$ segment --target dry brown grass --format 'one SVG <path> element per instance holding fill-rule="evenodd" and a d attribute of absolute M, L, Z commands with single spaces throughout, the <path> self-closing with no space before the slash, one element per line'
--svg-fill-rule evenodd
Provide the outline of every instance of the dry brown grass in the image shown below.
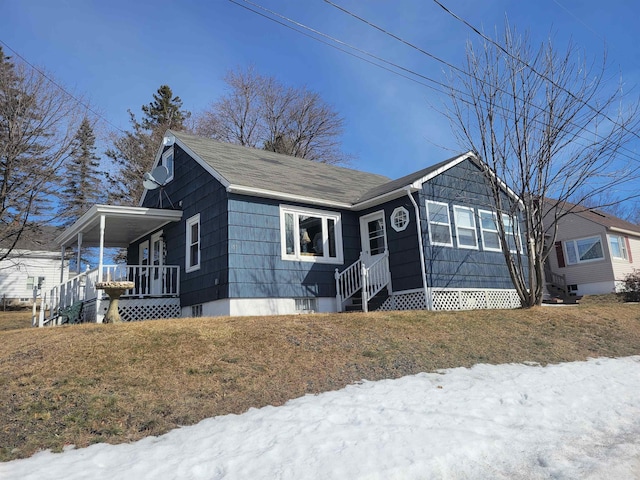
<path fill-rule="evenodd" d="M 336 389 L 363 379 L 393 378 L 436 369 L 485 363 L 536 362 L 545 364 L 603 356 L 614 357 L 640 354 L 640 305 L 598 303 L 570 307 L 542 307 L 529 310 L 454 312 L 408 312 L 245 318 L 209 318 L 151 321 L 117 325 L 77 325 L 54 328 L 0 331 L 0 460 L 29 456 L 39 449 L 60 450 L 66 443 L 82 446 L 97 442 L 115 443 L 132 441 L 148 435 L 159 435 L 179 425 L 189 425 L 209 416 L 245 412 L 248 408 L 280 404 L 302 395 Z"/>
<path fill-rule="evenodd" d="M 8 311 L 0 311 L 0 332 L 8 330 L 12 330 L 26 328 L 30 328 L 31 326 L 32 313 L 30 309 L 22 309 L 24 310 Z"/>

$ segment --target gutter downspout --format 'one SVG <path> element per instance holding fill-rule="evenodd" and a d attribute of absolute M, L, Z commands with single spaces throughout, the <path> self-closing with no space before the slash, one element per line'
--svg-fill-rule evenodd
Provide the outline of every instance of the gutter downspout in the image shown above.
<path fill-rule="evenodd" d="M 426 305 L 427 310 L 432 310 L 432 304 L 431 299 L 429 295 L 426 276 L 426 270 L 424 253 L 423 246 L 421 227 L 421 221 L 420 217 L 419 208 L 409 188 L 407 186 L 406 191 L 407 195 L 414 207 L 415 214 L 416 218 L 416 228 L 417 232 L 421 267 L 422 279 Z"/>

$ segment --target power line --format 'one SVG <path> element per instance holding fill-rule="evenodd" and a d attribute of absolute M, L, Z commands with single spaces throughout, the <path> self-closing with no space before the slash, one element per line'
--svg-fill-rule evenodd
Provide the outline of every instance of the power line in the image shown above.
<path fill-rule="evenodd" d="M 97 112 L 87 104 L 73 95 L 48 75 L 42 70 L 31 63 L 23 56 L 5 42 L 0 39 L 0 43 L 3 45 L 26 64 L 57 88 L 77 103 L 85 108 L 85 109 L 104 121 L 122 133 L 127 133 L 114 124 L 102 115 Z"/>
<path fill-rule="evenodd" d="M 486 85 L 495 86 L 482 79 L 473 74 L 453 65 L 437 56 L 427 51 L 371 22 L 336 4 L 328 0 L 323 1 L 349 15 L 406 45 L 468 77 Z M 633 161 L 640 162 L 635 152 L 621 145 L 620 150 L 626 151 L 634 155 L 634 158 L 621 152 L 621 155 Z M 537 110 L 545 112 L 544 108 L 533 103 L 528 102 L 520 97 L 515 97 L 524 103 L 528 103 Z M 615 125 L 620 127 L 625 131 L 634 135 L 638 136 L 621 125 L 611 119 L 604 114 L 601 114 Z M 601 111 L 595 110 L 585 102 L 578 99 L 574 96 L 571 97 L 578 100 L 581 105 L 585 105 L 598 114 Z M 572 122 L 569 123 L 574 127 L 583 130 L 591 134 L 598 135 Z M 450 90 L 459 94 L 470 96 L 469 94 L 453 88 L 449 86 Z M 499 107 L 504 111 L 508 113 L 515 113 L 503 107 Z M 499 92 L 510 93 L 496 86 Z M 543 76 L 540 77 L 552 83 L 552 81 Z M 461 98 L 460 100 L 468 104 L 468 102 Z M 583 139 L 585 138 L 578 136 Z"/>
<path fill-rule="evenodd" d="M 574 100 L 579 102 L 598 115 L 601 115 L 613 124 L 621 128 L 628 133 L 640 139 L 640 135 L 638 133 L 631 131 L 623 125 L 618 123 L 603 111 L 580 99 L 572 92 L 537 70 L 534 66 L 514 55 L 497 42 L 487 36 L 467 21 L 450 10 L 438 0 L 432 0 L 451 16 L 465 25 L 486 41 L 490 43 L 511 58 L 530 69 L 531 71 L 568 95 Z"/>
<path fill-rule="evenodd" d="M 362 54 L 434 84 L 444 88 L 449 89 L 448 85 L 397 64 L 331 36 L 296 21 L 248 0 L 242 0 L 242 1 L 306 30 L 339 44 L 352 49 Z M 287 24 L 246 6 L 235 0 L 229 0 L 230 2 L 271 21 L 319 42 L 392 73 L 407 79 L 431 89 L 439 93 L 446 93 L 428 84 L 422 82 L 403 74 L 348 51 L 322 39 L 295 28 Z"/>

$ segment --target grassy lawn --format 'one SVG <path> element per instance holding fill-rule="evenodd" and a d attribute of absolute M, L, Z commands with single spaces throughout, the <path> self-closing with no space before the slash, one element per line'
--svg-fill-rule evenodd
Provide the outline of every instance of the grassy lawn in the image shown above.
<path fill-rule="evenodd" d="M 302 395 L 337 389 L 362 379 L 377 380 L 445 368 L 485 363 L 536 362 L 547 364 L 603 356 L 614 357 L 640 354 L 640 305 L 593 301 L 576 306 L 534 308 L 529 310 L 454 312 L 389 312 L 268 317 L 173 319 L 113 325 L 76 325 L 53 328 L 4 328 L 8 325 L 30 325 L 22 320 L 0 316 L 0 461 L 29 456 L 40 449 L 61 450 L 67 443 L 83 447 L 96 442 L 122 443 L 154 435 L 216 415 L 245 412 L 248 408 L 280 404 Z"/>

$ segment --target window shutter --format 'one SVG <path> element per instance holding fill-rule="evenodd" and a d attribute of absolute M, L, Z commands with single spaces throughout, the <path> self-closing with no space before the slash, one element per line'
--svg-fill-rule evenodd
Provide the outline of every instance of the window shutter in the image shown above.
<path fill-rule="evenodd" d="M 629 263 L 633 263 L 633 259 L 631 251 L 629 238 L 625 236 L 624 238 L 625 240 L 628 258 Z"/>
<path fill-rule="evenodd" d="M 559 267 L 562 268 L 566 266 L 564 256 L 562 245 L 562 242 L 558 241 L 556 243 L 555 241 L 555 246 L 558 264 Z"/>

